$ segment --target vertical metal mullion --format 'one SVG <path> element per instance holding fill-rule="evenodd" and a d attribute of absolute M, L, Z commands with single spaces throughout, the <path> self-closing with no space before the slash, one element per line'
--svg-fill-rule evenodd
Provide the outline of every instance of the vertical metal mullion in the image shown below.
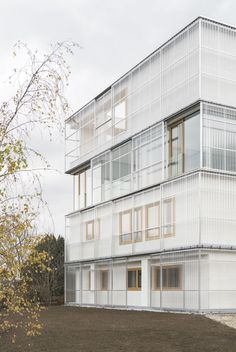
<path fill-rule="evenodd" d="M 200 125 L 200 137 L 199 135 L 200 141 L 200 169 L 204 168 L 203 167 L 203 104 L 204 103 L 200 102 L 200 117 L 199 121 Z"/>
<path fill-rule="evenodd" d="M 80 295 L 80 300 L 79 304 L 82 305 L 83 301 L 82 294 L 82 288 L 83 290 L 82 283 L 82 266 L 80 263 L 80 276 L 79 274 L 80 282 L 80 287 L 79 285 L 80 289 L 80 294 L 79 297 Z"/>
<path fill-rule="evenodd" d="M 64 303 L 66 306 L 67 302 L 67 282 L 66 278 L 67 274 L 66 276 L 67 270 L 67 265 L 64 265 Z"/>
<path fill-rule="evenodd" d="M 93 159 L 91 159 L 90 162 L 91 177 L 91 205 L 95 204 L 94 203 L 93 198 Z"/>
<path fill-rule="evenodd" d="M 114 270 L 113 265 L 113 260 L 112 258 L 111 266 L 111 270 L 110 281 L 111 279 L 110 284 L 110 291 L 111 289 L 110 293 L 111 303 L 110 301 L 112 307 L 113 305 L 113 268 Z"/>
<path fill-rule="evenodd" d="M 97 305 L 97 268 L 95 263 L 94 268 L 94 304 Z"/>
<path fill-rule="evenodd" d="M 166 167 L 165 162 L 165 122 L 163 121 L 161 122 L 162 130 L 162 182 L 165 178 L 165 165 Z M 167 171 L 168 173 L 168 170 Z"/>
<path fill-rule="evenodd" d="M 183 267 L 182 278 L 182 283 L 183 287 L 182 285 L 183 291 L 183 309 L 186 310 L 186 287 L 185 278 L 186 266 L 186 262 L 185 253 L 184 255 L 184 261 L 182 267 Z"/>
<path fill-rule="evenodd" d="M 162 300 L 162 253 L 160 253 L 160 259 L 159 257 L 160 263 L 160 308 L 162 311 L 162 305 L 163 307 Z"/>
<path fill-rule="evenodd" d="M 200 314 L 201 311 L 201 249 L 199 249 L 198 252 L 198 310 Z"/>
<path fill-rule="evenodd" d="M 127 269 L 128 271 L 127 266 L 127 260 L 126 258 L 125 265 L 126 279 L 126 301 L 125 304 L 127 309 L 128 304 L 127 306 L 128 300 L 128 296 L 127 298 L 128 294 L 128 273 Z"/>
<path fill-rule="evenodd" d="M 201 101 L 202 97 L 202 66 L 202 21 L 203 20 L 199 19 L 199 98 Z"/>

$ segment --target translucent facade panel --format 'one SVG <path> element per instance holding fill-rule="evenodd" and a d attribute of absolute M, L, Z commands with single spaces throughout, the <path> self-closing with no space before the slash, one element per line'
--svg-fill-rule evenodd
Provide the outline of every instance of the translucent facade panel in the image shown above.
<path fill-rule="evenodd" d="M 111 154 L 112 160 L 112 166 L 111 164 L 112 170 L 112 197 L 114 198 L 119 196 L 125 194 L 129 193 L 131 190 L 131 156 L 132 152 L 131 149 L 132 145 L 131 142 L 129 142 L 113 150 Z"/>
<path fill-rule="evenodd" d="M 202 143 L 203 145 L 203 167 L 212 169 L 232 172 L 236 172 L 236 110 L 208 104 L 203 104 L 203 139 Z"/>
<path fill-rule="evenodd" d="M 164 183 L 159 187 L 143 192 L 81 212 L 67 218 L 66 251 L 67 261 L 106 257 L 114 255 L 124 255 L 148 252 L 155 250 L 168 249 L 198 245 L 225 245 L 236 246 L 235 232 L 236 228 L 236 182 L 234 176 L 219 175 L 203 172 L 197 173 Z"/>
<path fill-rule="evenodd" d="M 65 280 L 66 285 L 65 296 L 65 300 L 67 304 L 77 304 L 81 301 L 80 297 L 82 289 L 81 280 L 80 274 L 81 275 L 80 267 L 81 266 L 78 265 L 74 266 L 66 266 L 65 269 Z"/>
<path fill-rule="evenodd" d="M 201 80 L 202 98 L 205 100 L 231 106 L 235 106 L 236 82 L 236 30 L 228 27 L 203 20 L 201 27 Z"/>
<path fill-rule="evenodd" d="M 181 252 L 166 254 L 162 254 L 151 260 L 151 265 L 150 269 L 151 273 L 151 283 L 150 287 L 151 293 L 151 305 L 153 308 L 183 310 L 198 310 L 199 306 L 198 298 L 199 296 L 199 251 L 195 250 L 191 251 Z"/>
<path fill-rule="evenodd" d="M 118 144 L 135 134 L 194 102 L 199 98 L 199 23 L 196 22 L 172 39 L 129 72 L 123 77 L 112 85 L 110 89 L 69 119 L 66 124 L 69 130 L 73 125 L 79 132 L 79 138 L 75 137 L 75 144 L 78 151 L 78 158 L 71 159 L 72 153 L 69 145 L 68 152 L 66 156 L 67 162 L 66 168 L 69 169 L 104 151 L 114 145 Z M 66 142 L 68 146 L 70 142 L 70 138 L 66 136 Z M 74 124 L 75 120 L 80 122 Z"/>
<path fill-rule="evenodd" d="M 212 174 L 203 174 L 201 180 L 201 206 L 200 210 L 201 214 L 201 244 L 227 245 L 234 246 L 236 245 L 236 183 L 235 177 L 231 176 Z"/>
<path fill-rule="evenodd" d="M 130 307 L 141 307 L 149 309 L 166 310 L 197 311 L 203 312 L 214 311 L 235 311 L 236 285 L 236 259 L 235 250 L 191 249 L 183 251 L 176 251 L 135 258 L 113 259 L 98 263 L 66 265 L 65 275 L 66 279 L 66 304 L 105 306 Z"/>
<path fill-rule="evenodd" d="M 180 247 L 199 244 L 199 174 L 197 173 L 161 185 L 161 204 L 162 244 L 162 248 L 167 248 Z"/>
<path fill-rule="evenodd" d="M 80 260 L 102 258 L 117 255 L 125 255 L 139 253 L 147 253 L 155 250 L 176 248 L 187 246 L 198 245 L 200 240 L 200 172 L 188 176 L 161 184 L 161 186 L 132 195 L 112 202 L 108 202 L 69 217 L 67 246 L 70 253 L 70 260 Z"/>
<path fill-rule="evenodd" d="M 65 261 L 68 262 L 74 261 L 81 257 L 80 244 L 82 241 L 82 236 L 81 219 L 81 215 L 82 214 L 78 213 L 71 216 L 66 217 L 66 222 L 65 251 Z"/>

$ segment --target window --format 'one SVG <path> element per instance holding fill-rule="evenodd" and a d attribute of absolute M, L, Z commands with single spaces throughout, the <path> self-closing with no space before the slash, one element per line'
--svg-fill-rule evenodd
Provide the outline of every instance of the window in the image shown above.
<path fill-rule="evenodd" d="M 139 208 L 135 208 L 133 213 L 134 215 L 133 224 L 134 228 L 133 237 L 134 242 L 142 241 L 142 229 L 143 215 L 142 207 L 137 207 Z"/>
<path fill-rule="evenodd" d="M 103 270 L 99 273 L 101 273 L 101 290 L 105 290 L 104 291 L 108 290 L 108 270 Z"/>
<path fill-rule="evenodd" d="M 89 269 L 85 269 L 87 270 L 82 270 L 82 289 L 85 291 L 90 291 L 91 289 L 91 274 Z"/>
<path fill-rule="evenodd" d="M 157 202 L 150 204 L 146 205 L 145 212 L 146 210 L 146 217 L 145 215 L 146 221 L 146 240 L 156 239 L 160 237 L 160 207 L 159 202 Z"/>
<path fill-rule="evenodd" d="M 112 193 L 113 197 L 116 197 L 129 192 L 131 189 L 131 142 L 128 142 L 113 150 L 112 153 Z"/>
<path fill-rule="evenodd" d="M 111 102 L 111 90 L 109 90 L 109 91 L 100 97 L 96 100 L 96 126 L 95 133 L 96 131 L 97 145 L 101 145 L 109 141 L 112 137 L 112 123 Z"/>
<path fill-rule="evenodd" d="M 126 101 L 124 100 L 122 101 L 121 101 L 117 104 L 114 107 L 114 135 L 116 135 L 126 130 L 127 128 L 127 119 L 126 114 L 127 116 L 126 107 Z"/>
<path fill-rule="evenodd" d="M 114 117 L 113 122 L 114 126 L 113 135 L 117 135 L 121 133 L 127 129 L 127 103 L 126 99 L 127 91 L 126 89 L 120 89 L 117 85 L 118 91 L 115 87 L 114 94 Z"/>
<path fill-rule="evenodd" d="M 161 124 L 153 127 L 133 138 L 133 159 L 134 181 L 134 189 L 138 189 L 146 187 L 149 185 L 156 183 L 161 180 L 162 176 L 162 129 Z"/>
<path fill-rule="evenodd" d="M 168 198 L 163 201 L 163 233 L 164 237 L 173 236 L 175 233 L 175 198 Z"/>
<path fill-rule="evenodd" d="M 200 126 L 199 115 L 197 114 L 189 118 L 184 121 L 184 147 L 185 145 L 184 152 L 184 171 L 186 172 L 200 167 Z"/>
<path fill-rule="evenodd" d="M 141 290 L 142 285 L 141 280 L 142 282 L 142 275 L 141 268 L 131 268 L 133 269 L 128 269 L 128 290 L 134 291 L 137 290 Z"/>
<path fill-rule="evenodd" d="M 126 210 L 126 211 L 119 213 L 119 224 L 120 240 L 120 244 L 124 244 L 131 243 L 132 241 L 132 211 L 130 210 Z"/>
<path fill-rule="evenodd" d="M 128 210 L 119 213 L 119 226 L 120 240 L 120 244 L 127 244 L 129 243 L 142 241 L 142 221 L 143 223 L 142 216 L 142 207 L 138 207 L 133 210 Z M 132 216 L 133 214 L 133 218 L 132 220 Z"/>
<path fill-rule="evenodd" d="M 93 220 L 86 222 L 86 240 L 91 240 L 98 239 L 100 234 L 100 223 L 99 219 L 95 219 L 97 220 Z"/>
<path fill-rule="evenodd" d="M 82 156 L 86 154 L 92 150 L 94 145 L 94 140 L 93 142 L 95 132 L 94 127 L 94 107 L 92 103 L 82 110 L 79 116 L 79 127 L 80 125 L 79 132 L 79 152 L 80 156 Z"/>
<path fill-rule="evenodd" d="M 168 126 L 168 141 L 169 145 L 168 158 L 168 162 L 169 176 L 172 177 L 176 176 L 180 174 L 200 167 L 200 127 L 199 112 L 178 121 Z"/>
<path fill-rule="evenodd" d="M 163 266 L 162 269 L 159 265 L 158 267 L 153 267 L 152 270 L 152 289 L 155 290 L 160 290 L 161 288 L 164 290 L 178 290 L 182 289 L 182 271 L 181 266 Z M 162 271 L 162 285 L 160 284 L 161 282 L 161 269 Z"/>
<path fill-rule="evenodd" d="M 91 169 L 89 168 L 75 176 L 75 210 L 87 207 L 91 205 Z"/>
<path fill-rule="evenodd" d="M 177 123 L 169 127 L 169 165 L 168 163 L 169 169 L 169 176 L 176 176 L 182 173 L 183 173 L 183 157 L 184 153 L 183 134 L 183 120 L 182 120 Z"/>
<path fill-rule="evenodd" d="M 110 175 L 111 171 L 110 170 L 110 153 L 108 152 L 109 153 L 105 153 L 98 157 L 92 160 L 92 171 L 93 179 L 92 183 L 93 193 L 93 204 L 95 204 L 105 200 L 108 200 L 110 197 L 110 180 L 111 182 Z"/>

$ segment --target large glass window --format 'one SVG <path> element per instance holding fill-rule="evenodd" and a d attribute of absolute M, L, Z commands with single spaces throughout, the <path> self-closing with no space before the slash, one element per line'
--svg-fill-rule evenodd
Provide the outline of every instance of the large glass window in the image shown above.
<path fill-rule="evenodd" d="M 131 188 L 131 142 L 127 142 L 129 143 L 124 144 L 117 148 L 112 151 L 112 193 L 113 197 L 116 197 L 126 193 L 130 192 Z"/>
<path fill-rule="evenodd" d="M 184 171 L 186 172 L 200 167 L 200 123 L 199 114 L 197 114 L 189 118 L 184 121 Z"/>
<path fill-rule="evenodd" d="M 193 115 L 180 120 L 168 126 L 168 164 L 169 176 L 172 177 L 176 176 L 180 174 L 200 167 L 200 124 L 199 113 Z"/>
<path fill-rule="evenodd" d="M 162 176 L 162 131 L 160 123 L 159 125 L 152 128 L 144 132 L 133 139 L 133 160 L 134 182 L 134 188 L 137 189 L 143 188 L 160 181 Z"/>
<path fill-rule="evenodd" d="M 110 191 L 111 187 L 110 180 L 110 172 L 111 174 L 110 165 L 110 153 L 108 152 L 92 160 L 93 184 L 92 183 L 93 193 L 93 204 L 95 204 L 105 200 L 108 200 L 110 197 Z"/>
<path fill-rule="evenodd" d="M 92 202 L 91 195 L 91 170 L 90 168 L 75 176 L 74 194 L 75 204 L 75 210 L 76 210 L 90 206 Z"/>
<path fill-rule="evenodd" d="M 169 127 L 169 159 L 168 157 L 169 165 L 169 176 L 175 176 L 180 174 L 184 171 L 183 168 L 183 157 L 184 153 L 183 134 L 183 121 L 181 121 Z"/>

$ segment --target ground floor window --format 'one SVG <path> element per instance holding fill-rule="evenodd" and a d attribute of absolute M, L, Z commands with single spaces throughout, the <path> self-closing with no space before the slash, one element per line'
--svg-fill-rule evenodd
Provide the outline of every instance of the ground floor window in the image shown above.
<path fill-rule="evenodd" d="M 173 266 L 169 265 L 171 266 L 161 266 L 163 267 L 157 266 L 152 268 L 152 289 L 154 290 L 158 290 L 162 287 L 163 290 L 180 290 L 182 287 L 182 268 L 179 264 L 179 266 Z M 162 278 L 162 286 L 161 283 L 161 276 Z M 162 271 L 162 276 L 161 273 L 161 269 Z"/>
<path fill-rule="evenodd" d="M 101 290 L 105 290 L 104 291 L 108 290 L 108 270 L 102 270 L 101 273 Z"/>
<path fill-rule="evenodd" d="M 128 290 L 141 290 L 142 285 L 141 280 L 142 282 L 142 275 L 141 268 L 131 268 L 129 269 L 128 270 Z"/>

